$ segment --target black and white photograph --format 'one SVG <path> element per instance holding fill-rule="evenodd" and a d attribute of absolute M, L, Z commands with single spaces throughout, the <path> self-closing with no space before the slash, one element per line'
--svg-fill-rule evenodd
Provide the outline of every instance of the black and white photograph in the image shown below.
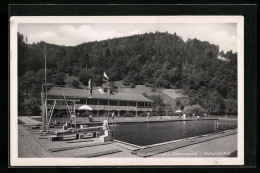
<path fill-rule="evenodd" d="M 240 16 L 97 16 L 66 17 L 37 16 L 33 17 L 11 17 L 10 22 L 10 40 L 11 44 L 10 55 L 10 101 L 13 106 L 10 110 L 10 149 L 11 165 L 18 166 L 51 166 L 142 165 L 244 165 L 244 37 L 244 18 Z"/>

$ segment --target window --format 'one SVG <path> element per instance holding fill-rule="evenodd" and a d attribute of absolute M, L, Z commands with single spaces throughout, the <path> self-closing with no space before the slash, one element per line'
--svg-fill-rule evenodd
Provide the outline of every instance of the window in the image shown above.
<path fill-rule="evenodd" d="M 108 105 L 108 100 L 99 100 L 99 105 Z"/>
<path fill-rule="evenodd" d="M 118 102 L 119 101 L 111 100 L 109 102 L 110 105 L 114 106 L 118 106 Z"/>
<path fill-rule="evenodd" d="M 144 107 L 144 102 L 138 102 L 137 107 Z"/>
<path fill-rule="evenodd" d="M 87 104 L 90 105 L 97 105 L 98 101 L 97 103 L 97 99 L 87 99 Z"/>
<path fill-rule="evenodd" d="M 122 106 L 127 106 L 127 102 L 125 101 L 119 101 L 119 105 Z"/>
<path fill-rule="evenodd" d="M 136 106 L 136 102 L 130 101 L 129 102 L 129 106 Z"/>
<path fill-rule="evenodd" d="M 79 104 L 86 104 L 86 99 L 80 99 Z"/>

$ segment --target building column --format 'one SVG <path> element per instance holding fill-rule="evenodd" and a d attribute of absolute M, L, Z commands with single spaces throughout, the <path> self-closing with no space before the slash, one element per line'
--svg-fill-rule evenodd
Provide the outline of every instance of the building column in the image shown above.
<path fill-rule="evenodd" d="M 86 97 L 86 106 L 88 103 L 87 99 L 88 100 Z M 87 109 L 85 112 L 87 113 Z"/>
<path fill-rule="evenodd" d="M 136 118 L 138 115 L 137 110 L 136 112 Z"/>
<path fill-rule="evenodd" d="M 74 108 L 73 106 L 74 115 L 76 116 L 75 112 L 76 114 L 75 109 L 75 100 L 73 103 Z"/>
<path fill-rule="evenodd" d="M 108 106 L 110 106 L 110 101 L 108 99 Z"/>
<path fill-rule="evenodd" d="M 97 116 L 99 116 L 99 110 L 97 110 Z"/>
<path fill-rule="evenodd" d="M 97 99 L 97 105 L 99 105 L 99 99 Z"/>
<path fill-rule="evenodd" d="M 118 117 L 120 117 L 120 111 L 118 111 Z"/>

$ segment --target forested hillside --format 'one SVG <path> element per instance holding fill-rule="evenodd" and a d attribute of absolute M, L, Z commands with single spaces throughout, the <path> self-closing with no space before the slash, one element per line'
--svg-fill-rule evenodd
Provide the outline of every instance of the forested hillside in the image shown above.
<path fill-rule="evenodd" d="M 97 86 L 102 84 L 103 71 L 105 71 L 111 81 L 123 80 L 125 84 L 142 84 L 156 88 L 178 88 L 183 89 L 184 93 L 192 98 L 186 103 L 178 103 L 182 106 L 200 105 L 206 110 L 217 113 L 237 113 L 237 54 L 230 51 L 226 53 L 219 51 L 219 47 L 208 42 L 202 41 L 195 39 L 188 39 L 186 42 L 176 34 L 163 33 L 157 32 L 120 38 L 116 38 L 97 42 L 84 43 L 74 47 L 59 46 L 42 42 L 34 44 L 26 44 L 26 38 L 22 35 L 18 33 L 18 62 L 19 84 L 19 97 L 20 109 L 29 105 L 29 106 L 39 102 L 41 88 L 44 78 L 44 43 L 46 46 L 47 68 L 48 80 L 55 84 L 64 85 L 64 79 L 66 74 L 76 76 L 86 85 L 89 78 L 92 77 L 93 84 Z M 72 81 L 70 87 L 78 87 L 77 81 Z M 27 104 L 25 100 L 29 100 Z M 30 97 L 32 99 L 25 99 Z"/>

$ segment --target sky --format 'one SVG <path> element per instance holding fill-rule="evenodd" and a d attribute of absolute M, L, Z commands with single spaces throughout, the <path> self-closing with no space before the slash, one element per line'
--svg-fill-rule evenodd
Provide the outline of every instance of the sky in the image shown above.
<path fill-rule="evenodd" d="M 97 41 L 133 35 L 159 31 L 160 32 L 166 32 L 173 34 L 176 32 L 177 35 L 183 38 L 184 41 L 195 38 L 202 41 L 207 41 L 212 44 L 219 45 L 220 51 L 224 50 L 224 52 L 232 50 L 233 52 L 237 52 L 237 23 L 212 23 L 214 24 L 206 23 L 166 23 L 160 24 L 156 23 L 154 24 L 148 23 L 144 24 L 136 23 L 122 23 L 106 24 L 102 23 L 70 24 L 39 24 L 35 23 L 33 24 L 18 24 L 18 32 L 24 35 L 27 39 L 29 44 L 36 43 L 42 41 L 53 44 L 69 46 L 75 46 L 82 43 L 86 42 Z"/>

